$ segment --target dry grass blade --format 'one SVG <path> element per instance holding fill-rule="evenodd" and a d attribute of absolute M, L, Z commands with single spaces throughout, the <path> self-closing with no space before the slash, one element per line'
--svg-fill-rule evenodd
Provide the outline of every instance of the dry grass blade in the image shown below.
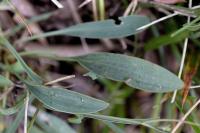
<path fill-rule="evenodd" d="M 184 42 L 183 52 L 182 55 L 180 67 L 178 75 L 178 76 L 181 80 L 181 76 L 182 74 L 185 61 L 186 54 L 187 50 L 188 44 L 189 39 L 187 37 Z M 171 103 L 174 103 L 177 93 L 177 89 L 175 92 L 174 90 L 173 97 L 172 98 Z M 189 0 L 189 2 L 188 7 L 191 8 L 192 8 L 192 0 Z M 191 17 L 188 16 L 187 21 L 187 23 L 190 23 Z"/>
<path fill-rule="evenodd" d="M 3 116 L 0 119 L 0 132 L 11 133 L 38 133 L 49 132 L 62 133 L 64 132 L 71 133 L 64 125 L 68 125 L 68 118 L 73 130 L 72 133 L 88 131 L 93 133 L 104 132 L 106 133 L 113 132 L 121 133 L 126 132 L 147 132 L 151 133 L 158 132 L 164 133 L 191 132 L 200 133 L 200 126 L 198 118 L 200 102 L 198 98 L 200 85 L 199 62 L 200 56 L 199 52 L 200 36 L 200 4 L 194 0 L 192 8 L 192 0 L 187 0 L 185 4 L 183 0 L 124 0 L 120 1 L 110 0 L 45 0 L 41 1 L 27 0 L 0 0 L 0 75 L 13 83 L 9 85 L 5 85 L 5 81 L 0 79 L 0 114 Z M 171 104 L 169 99 L 175 90 L 173 100 L 177 100 L 176 104 Z M 40 108 L 47 115 L 41 119 Z M 9 10 L 2 10 L 1 5 L 9 6 Z M 37 110 L 32 110 L 32 104 Z M 59 118 L 63 124 L 58 123 Z M 176 91 L 179 92 L 176 99 Z M 102 125 L 102 121 L 108 125 Z M 19 112 L 20 115 L 14 116 Z M 91 126 L 87 126 L 89 122 Z M 1 129 L 1 125 L 5 126 Z"/>
<path fill-rule="evenodd" d="M 76 6 L 74 2 L 75 1 L 68 0 L 66 1 L 69 6 L 70 9 L 72 13 L 73 19 L 74 19 L 76 23 L 81 23 L 82 21 L 80 16 L 76 8 Z M 87 52 L 89 51 L 89 47 L 85 39 L 84 38 L 80 38 L 81 40 L 82 45 L 84 50 Z"/>
<path fill-rule="evenodd" d="M 85 1 L 81 3 L 78 7 L 79 8 L 81 8 L 91 2 L 93 1 L 91 0 L 85 0 Z"/>
<path fill-rule="evenodd" d="M 173 4 L 187 2 L 184 0 L 154 0 L 154 1 L 167 4 Z"/>
<path fill-rule="evenodd" d="M 200 103 L 200 98 L 190 109 L 181 119 L 178 123 L 173 129 L 171 133 L 176 133 L 176 132 L 181 125 L 183 124 L 186 119 L 191 113 Z"/>
<path fill-rule="evenodd" d="M 64 80 L 69 80 L 67 79 L 75 78 L 75 75 L 69 75 L 71 76 L 67 76 L 59 78 L 49 82 L 45 83 L 45 85 L 50 85 L 60 82 Z"/>
<path fill-rule="evenodd" d="M 33 35 L 31 29 L 27 23 L 25 22 L 25 18 L 21 15 L 20 14 L 13 4 L 8 0 L 7 1 L 13 10 L 14 10 L 18 17 L 19 21 L 20 22 L 24 24 L 27 30 L 31 36 Z"/>
<path fill-rule="evenodd" d="M 50 0 L 59 8 L 63 8 L 63 6 L 59 1 L 55 0 Z"/>
<path fill-rule="evenodd" d="M 198 65 L 199 67 L 199 62 L 198 58 L 199 60 L 198 54 L 197 54 L 190 56 L 190 57 L 185 67 L 184 73 L 183 75 L 183 79 L 185 84 L 184 85 L 183 92 L 182 107 L 186 101 L 189 91 L 191 83 L 192 85 L 192 80 L 196 73 L 197 73 Z"/>
<path fill-rule="evenodd" d="M 123 16 L 127 16 L 131 11 L 133 9 L 135 1 L 134 3 L 135 0 L 132 0 L 131 2 L 126 9 L 123 15 Z"/>

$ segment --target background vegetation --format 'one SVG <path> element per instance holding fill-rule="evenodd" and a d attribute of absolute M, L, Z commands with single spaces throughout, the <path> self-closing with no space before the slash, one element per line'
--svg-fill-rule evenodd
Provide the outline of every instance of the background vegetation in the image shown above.
<path fill-rule="evenodd" d="M 60 0 L 61 5 L 56 6 L 55 1 L 45 0 L 0 0 L 0 93 L 0 132 L 5 133 L 106 133 L 155 133 L 159 132 L 170 133 L 200 133 L 199 112 L 198 106 L 200 102 L 198 88 L 200 87 L 199 54 L 200 40 L 199 42 L 200 12 L 199 1 L 169 0 L 89 0 Z M 89 24 L 85 22 L 94 22 Z"/>

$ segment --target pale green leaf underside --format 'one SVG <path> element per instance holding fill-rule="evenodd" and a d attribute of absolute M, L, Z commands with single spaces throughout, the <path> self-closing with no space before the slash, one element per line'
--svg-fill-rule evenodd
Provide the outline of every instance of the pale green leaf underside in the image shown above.
<path fill-rule="evenodd" d="M 74 114 L 88 113 L 92 113 L 100 111 L 104 109 L 108 106 L 108 103 L 105 102 L 88 96 L 72 91 L 60 88 L 52 88 L 39 85 L 34 85 L 27 83 L 26 84 L 28 89 L 32 92 L 35 97 L 43 103 L 47 107 L 56 111 Z"/>
<path fill-rule="evenodd" d="M 135 15 L 130 15 L 132 16 L 120 17 L 119 16 L 119 20 L 122 22 L 119 24 L 115 24 L 115 21 L 111 19 L 101 21 L 93 22 L 89 22 L 80 24 L 63 29 L 55 31 L 49 32 L 31 37 L 23 40 L 25 41 L 37 39 L 42 37 L 46 37 L 60 35 L 65 35 L 78 37 L 89 38 L 97 38 L 95 39 L 102 38 L 120 38 L 132 35 L 137 33 L 140 31 L 137 31 L 138 28 L 149 23 L 149 19 L 147 17 L 143 16 Z"/>
<path fill-rule="evenodd" d="M 107 53 L 95 53 L 93 54 L 89 54 L 84 56 L 74 57 L 73 59 L 80 63 L 81 65 L 90 71 L 97 74 L 98 75 L 112 80 L 124 82 L 128 85 L 135 88 L 140 89 L 147 91 L 154 92 L 168 92 L 183 88 L 183 82 L 175 75 L 169 71 L 157 65 L 139 58 L 123 55 L 119 54 Z"/>

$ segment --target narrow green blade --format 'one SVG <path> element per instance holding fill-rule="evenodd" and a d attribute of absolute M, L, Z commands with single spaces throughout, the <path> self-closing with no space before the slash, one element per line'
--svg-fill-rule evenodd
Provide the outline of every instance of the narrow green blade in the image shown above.
<path fill-rule="evenodd" d="M 100 111 L 108 107 L 108 103 L 105 102 L 88 96 L 72 91 L 60 88 L 50 88 L 40 85 L 33 85 L 29 83 L 26 83 L 28 89 L 32 92 L 35 97 L 43 103 L 47 107 L 56 111 L 74 114 L 88 113 L 92 113 Z"/>
<path fill-rule="evenodd" d="M 133 35 L 139 32 L 140 31 L 137 31 L 138 28 L 149 23 L 149 19 L 147 17 L 143 16 L 135 15 L 130 15 L 132 16 L 120 17 L 119 18 L 120 24 L 115 24 L 115 21 L 111 19 L 106 20 L 102 21 L 94 22 L 89 22 L 80 24 L 67 28 L 60 30 L 49 32 L 39 35 L 34 36 L 29 38 L 24 39 L 24 41 L 32 40 L 37 39 L 43 37 L 47 37 L 59 35 L 65 35 L 78 37 L 89 38 L 97 38 L 95 39 L 102 38 L 120 38 L 128 36 Z"/>

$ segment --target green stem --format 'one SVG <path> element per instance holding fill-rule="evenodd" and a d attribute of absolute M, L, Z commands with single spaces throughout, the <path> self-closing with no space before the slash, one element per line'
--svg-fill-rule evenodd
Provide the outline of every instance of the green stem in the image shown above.
<path fill-rule="evenodd" d="M 160 117 L 160 113 L 162 105 L 161 102 L 163 95 L 164 94 L 156 94 L 156 96 L 154 101 L 155 105 L 154 103 L 155 107 L 152 114 L 152 118 L 159 118 Z M 150 133 L 154 133 L 153 129 L 152 131 L 151 129 Z M 154 126 L 158 126 L 156 123 Z"/>
<path fill-rule="evenodd" d="M 171 35 L 171 37 L 173 37 L 181 33 L 182 32 L 183 32 L 189 28 L 189 27 L 193 25 L 199 21 L 200 21 L 200 16 L 198 17 L 192 21 L 191 22 L 180 29 L 176 31 L 176 32 Z"/>
<path fill-rule="evenodd" d="M 77 60 L 75 58 L 71 57 L 64 57 L 58 56 L 54 54 L 52 54 L 48 52 L 42 51 L 38 51 L 40 52 L 34 51 L 36 52 L 21 52 L 20 55 L 21 56 L 29 57 L 34 58 L 43 57 L 41 58 L 46 58 L 58 61 L 63 61 L 74 62 Z"/>
<path fill-rule="evenodd" d="M 32 118 L 32 120 L 31 120 L 27 130 L 27 133 L 30 133 L 31 129 L 32 128 L 38 114 L 40 109 L 38 107 Z"/>
<path fill-rule="evenodd" d="M 153 129 L 158 132 L 163 133 L 167 133 L 164 131 L 159 129 L 154 127 L 155 126 L 150 125 L 142 120 L 140 119 L 130 119 L 115 117 L 102 115 L 94 114 L 84 114 L 85 117 L 91 118 L 103 121 L 108 121 L 114 123 L 129 124 L 137 125 L 141 125 L 147 127 L 151 129 Z"/>
<path fill-rule="evenodd" d="M 100 20 L 104 20 L 105 18 L 105 1 L 103 0 L 98 0 L 99 10 L 99 16 Z"/>
<path fill-rule="evenodd" d="M 198 15 L 195 11 L 195 9 L 191 9 L 183 7 L 171 5 L 165 4 L 158 2 L 156 2 L 148 0 L 140 0 L 139 2 L 142 4 L 152 7 L 158 8 L 162 8 L 176 12 L 179 12 L 183 14 L 191 17 L 198 16 Z"/>

